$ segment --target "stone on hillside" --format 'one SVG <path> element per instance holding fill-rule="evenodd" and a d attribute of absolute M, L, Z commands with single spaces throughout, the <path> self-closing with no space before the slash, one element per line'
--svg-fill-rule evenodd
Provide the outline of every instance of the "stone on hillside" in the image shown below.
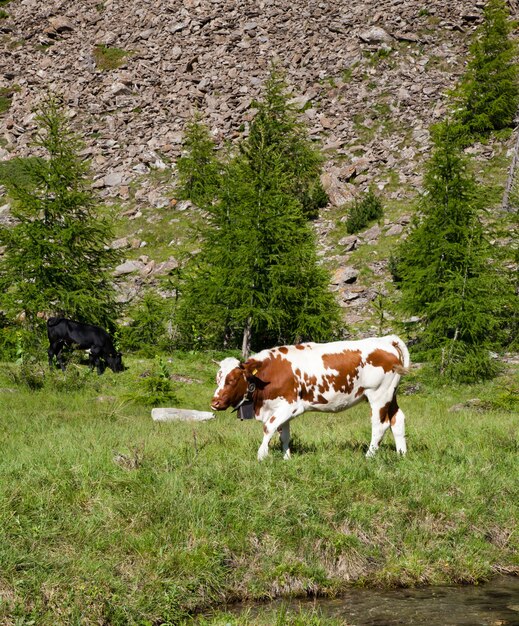
<path fill-rule="evenodd" d="M 114 96 L 123 95 L 128 95 L 132 93 L 130 88 L 126 85 L 120 82 L 116 82 L 111 86 L 111 90 Z"/>
<path fill-rule="evenodd" d="M 376 242 L 381 233 L 381 228 L 377 223 L 375 225 L 359 234 L 361 238 L 369 243 Z"/>
<path fill-rule="evenodd" d="M 113 172 L 113 173 L 106 175 L 103 180 L 105 186 L 110 187 L 117 186 L 121 184 L 123 182 L 124 176 L 122 172 Z"/>
<path fill-rule="evenodd" d="M 128 260 L 123 263 L 117 266 L 114 271 L 114 276 L 119 276 L 133 273 L 133 272 L 141 270 L 144 264 L 141 262 L 130 260 Z"/>
<path fill-rule="evenodd" d="M 57 33 L 69 32 L 73 31 L 75 27 L 73 23 L 69 18 L 62 16 L 56 16 L 58 17 L 53 17 L 49 19 L 50 29 L 47 29 L 53 31 Z"/>
<path fill-rule="evenodd" d="M 355 268 L 349 267 L 343 267 L 345 268 L 340 268 L 335 271 L 331 279 L 331 285 L 338 285 L 351 284 L 355 283 L 358 277 L 359 273 Z"/>
<path fill-rule="evenodd" d="M 120 249 L 125 248 L 130 246 L 129 241 L 127 237 L 123 237 L 113 241 L 111 245 L 112 250 L 113 249 Z"/>
<path fill-rule="evenodd" d="M 338 245 L 344 246 L 346 252 L 353 251 L 358 247 L 359 239 L 358 235 L 350 235 L 339 240 Z"/>
<path fill-rule="evenodd" d="M 391 44 L 394 40 L 392 36 L 385 30 L 380 27 L 374 26 L 369 29 L 359 32 L 359 38 L 364 42 L 370 44 L 382 43 Z"/>
<path fill-rule="evenodd" d="M 153 272 L 154 275 L 164 275 L 168 274 L 173 270 L 179 268 L 179 263 L 174 257 L 170 257 L 168 260 L 157 264 Z"/>
<path fill-rule="evenodd" d="M 349 187 L 350 186 L 340 183 L 340 182 L 336 175 L 326 172 L 321 175 L 320 180 L 323 187 L 328 196 L 330 203 L 334 206 L 341 206 L 349 202 L 353 199 L 354 195 L 352 190 L 353 186 Z"/>
<path fill-rule="evenodd" d="M 149 275 L 153 272 L 154 269 L 156 264 L 155 260 L 152 259 L 152 260 L 147 263 L 144 267 L 140 269 L 139 274 L 141 277 L 145 277 Z"/>
<path fill-rule="evenodd" d="M 402 233 L 403 229 L 404 228 L 402 224 L 393 224 L 386 230 L 385 234 L 389 236 L 398 235 Z"/>

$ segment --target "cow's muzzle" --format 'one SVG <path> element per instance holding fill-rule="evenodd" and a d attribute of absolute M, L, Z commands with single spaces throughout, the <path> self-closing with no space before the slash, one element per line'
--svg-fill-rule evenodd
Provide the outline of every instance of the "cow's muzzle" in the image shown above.
<path fill-rule="evenodd" d="M 221 411 L 226 409 L 228 407 L 222 403 L 218 400 L 217 399 L 213 399 L 213 401 L 211 403 L 211 409 L 215 411 Z"/>

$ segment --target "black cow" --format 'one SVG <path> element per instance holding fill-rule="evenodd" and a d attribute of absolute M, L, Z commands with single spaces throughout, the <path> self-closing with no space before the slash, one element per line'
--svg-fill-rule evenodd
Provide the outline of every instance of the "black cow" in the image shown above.
<path fill-rule="evenodd" d="M 92 369 L 96 366 L 98 374 L 103 374 L 107 364 L 115 372 L 120 372 L 124 370 L 121 353 L 116 351 L 111 338 L 107 332 L 99 327 L 70 320 L 64 318 L 52 317 L 47 320 L 47 332 L 50 345 L 48 349 L 49 364 L 52 368 L 54 355 L 61 370 L 65 371 L 65 366 L 62 356 L 64 346 L 74 349 L 90 350 L 89 363 Z"/>

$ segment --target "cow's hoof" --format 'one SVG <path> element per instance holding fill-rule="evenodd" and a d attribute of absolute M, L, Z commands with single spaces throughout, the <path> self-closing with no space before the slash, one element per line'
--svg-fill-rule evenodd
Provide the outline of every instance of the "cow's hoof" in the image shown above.
<path fill-rule="evenodd" d="M 290 450 L 287 450 L 284 455 L 283 458 L 283 460 L 290 460 L 291 456 Z"/>
<path fill-rule="evenodd" d="M 258 451 L 257 457 L 258 461 L 262 461 L 266 458 L 268 454 L 268 450 L 266 451 L 261 448 Z"/>

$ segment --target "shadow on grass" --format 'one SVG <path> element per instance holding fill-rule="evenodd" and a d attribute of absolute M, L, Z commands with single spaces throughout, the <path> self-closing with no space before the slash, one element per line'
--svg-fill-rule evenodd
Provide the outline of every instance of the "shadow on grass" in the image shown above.
<path fill-rule="evenodd" d="M 306 441 L 302 439 L 297 435 L 292 435 L 290 442 L 290 450 L 292 455 L 297 454 L 303 455 L 308 454 L 314 454 L 325 451 L 357 453 L 364 456 L 367 452 L 369 447 L 369 441 L 361 441 L 356 439 L 319 441 L 318 443 Z M 430 448 L 424 441 L 413 441 L 408 439 L 408 452 L 413 453 L 418 453 L 429 452 Z M 389 454 L 396 454 L 396 449 L 394 441 L 388 436 L 387 440 L 383 441 L 377 454 L 391 453 Z M 281 452 L 282 448 L 281 441 L 278 439 L 272 447 L 273 451 Z"/>

